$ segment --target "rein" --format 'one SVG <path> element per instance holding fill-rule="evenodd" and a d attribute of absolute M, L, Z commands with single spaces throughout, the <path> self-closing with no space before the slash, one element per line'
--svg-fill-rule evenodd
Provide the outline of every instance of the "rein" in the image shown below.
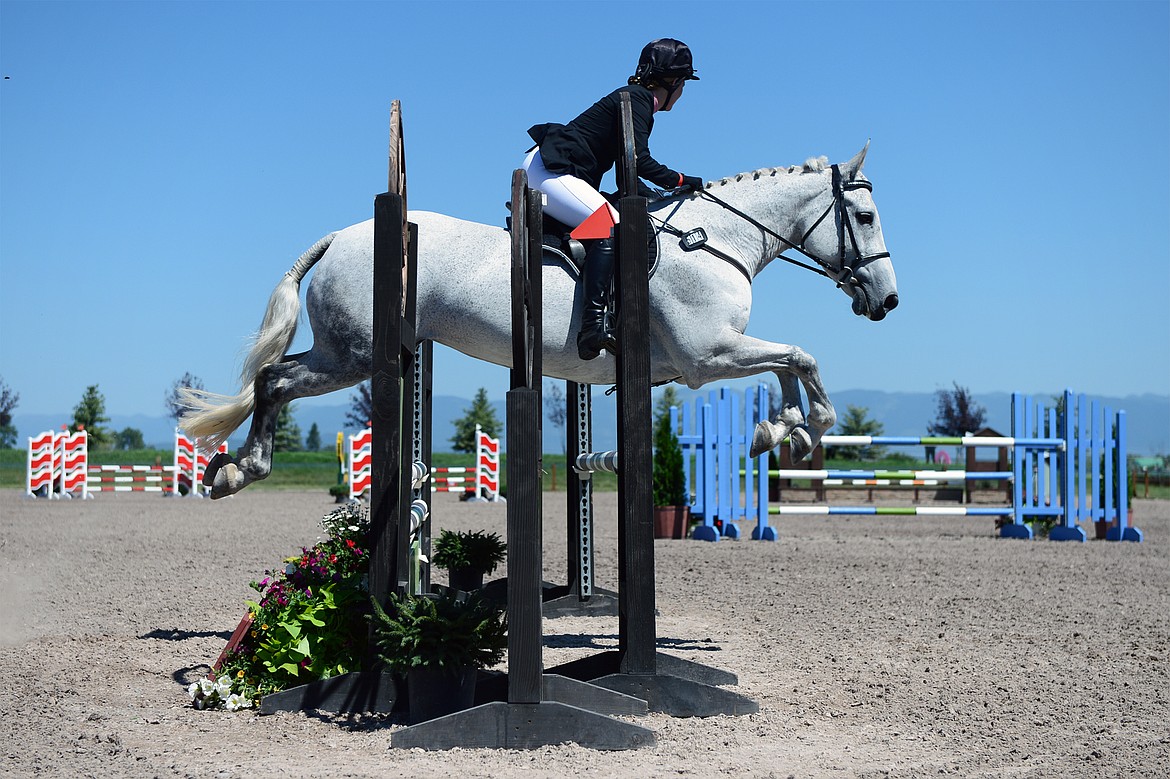
<path fill-rule="evenodd" d="M 781 254 L 776 258 L 834 280 L 838 287 L 858 283 L 853 275 L 854 269 L 845 264 L 846 252 L 846 230 L 855 256 L 855 263 L 859 265 L 873 260 L 891 257 L 887 251 L 863 256 L 859 252 L 852 221 L 845 206 L 844 193 L 860 189 L 872 192 L 872 183 L 863 179 L 843 181 L 838 165 L 831 165 L 833 201 L 797 242 L 788 239 L 705 189 L 699 190 L 697 194 L 715 203 L 751 224 L 766 234 L 782 242 L 786 247 L 794 249 L 817 264 L 819 268 Z M 805 243 L 816 228 L 835 211 L 838 231 L 838 249 L 836 266 L 805 247 Z M 750 284 L 752 279 L 748 271 L 737 261 L 725 253 L 706 244 L 704 232 L 704 242 L 694 248 L 700 248 L 732 264 L 747 276 Z M 681 238 L 688 235 L 656 217 L 664 231 Z"/>

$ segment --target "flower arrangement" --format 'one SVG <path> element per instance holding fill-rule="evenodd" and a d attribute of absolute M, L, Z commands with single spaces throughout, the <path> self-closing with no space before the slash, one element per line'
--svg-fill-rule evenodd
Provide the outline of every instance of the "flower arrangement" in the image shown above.
<path fill-rule="evenodd" d="M 366 545 L 369 529 L 368 509 L 356 501 L 339 506 L 320 521 L 326 537 L 311 548 L 303 548 L 300 555 L 288 558 L 280 571 L 266 571 L 264 579 L 249 585 L 261 595 L 257 601 L 247 601 L 249 625 L 234 646 L 230 645 L 215 668 L 217 690 L 227 683 L 231 687 L 213 693 L 225 702 L 234 694 L 253 704 L 262 696 L 308 682 L 343 674 L 357 667 L 365 651 L 368 632 L 368 550 Z M 210 699 L 200 686 L 201 699 L 191 695 L 198 708 L 208 708 Z"/>
<path fill-rule="evenodd" d="M 215 679 L 206 677 L 188 686 L 187 691 L 196 709 L 213 709 L 224 708 L 229 711 L 236 711 L 240 709 L 252 707 L 253 701 L 243 695 L 232 692 L 233 685 L 231 680 L 225 676 Z"/>

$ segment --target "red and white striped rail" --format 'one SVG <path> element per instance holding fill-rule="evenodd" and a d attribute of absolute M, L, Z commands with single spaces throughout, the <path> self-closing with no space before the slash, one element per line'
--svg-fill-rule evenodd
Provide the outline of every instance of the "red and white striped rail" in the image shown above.
<path fill-rule="evenodd" d="M 96 465 L 87 467 L 87 489 L 89 493 L 102 492 L 146 492 L 169 493 L 173 491 L 173 466 L 124 465 Z"/>

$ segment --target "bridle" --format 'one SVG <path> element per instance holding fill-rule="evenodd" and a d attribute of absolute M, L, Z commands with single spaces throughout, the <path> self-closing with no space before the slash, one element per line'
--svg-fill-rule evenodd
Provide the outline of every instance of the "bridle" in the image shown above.
<path fill-rule="evenodd" d="M 845 205 L 844 193 L 861 189 L 872 192 L 872 183 L 864 179 L 844 180 L 837 165 L 831 165 L 833 200 L 821 215 L 796 242 L 782 236 L 752 217 L 724 201 L 705 189 L 699 190 L 698 195 L 715 203 L 751 224 L 766 234 L 780 241 L 788 248 L 794 249 L 817 264 L 819 268 L 781 254 L 778 258 L 833 280 L 839 288 L 847 284 L 853 286 L 859 283 L 854 274 L 854 268 L 846 264 L 847 249 L 851 246 L 855 266 L 859 267 L 871 261 L 891 257 L 889 251 L 862 255 L 855 235 L 853 222 Z M 807 239 L 831 213 L 835 213 L 838 236 L 838 246 L 835 264 L 806 248 Z M 725 253 L 706 244 L 705 242 L 695 247 L 704 249 L 739 268 L 751 282 L 750 273 L 737 261 Z M 688 235 L 656 217 L 665 231 L 683 238 Z"/>

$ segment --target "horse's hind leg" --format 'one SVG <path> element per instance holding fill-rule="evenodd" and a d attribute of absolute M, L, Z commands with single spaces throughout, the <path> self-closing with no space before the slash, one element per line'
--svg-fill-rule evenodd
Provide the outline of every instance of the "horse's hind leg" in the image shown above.
<path fill-rule="evenodd" d="M 322 394 L 351 386 L 368 376 L 353 366 L 343 370 L 333 368 L 328 371 L 310 368 L 309 352 L 287 357 L 279 363 L 269 364 L 260 370 L 255 381 L 255 406 L 248 435 L 235 460 L 230 459 L 218 461 L 218 469 L 209 469 L 204 481 L 211 481 L 211 497 L 215 499 L 236 493 L 252 482 L 262 480 L 270 474 L 277 419 L 281 408 L 295 399 Z"/>

